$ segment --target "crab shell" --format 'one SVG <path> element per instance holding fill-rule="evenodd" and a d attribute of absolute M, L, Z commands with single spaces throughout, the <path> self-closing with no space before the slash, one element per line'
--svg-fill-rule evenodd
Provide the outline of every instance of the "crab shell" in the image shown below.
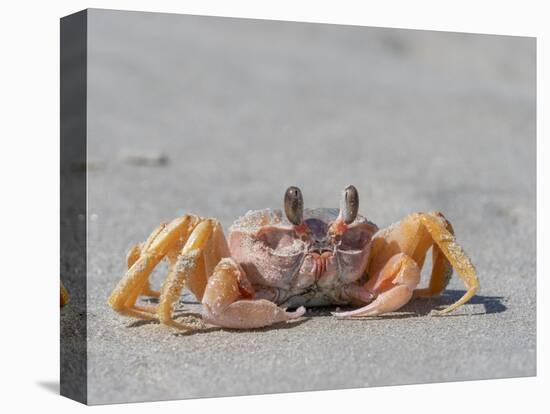
<path fill-rule="evenodd" d="M 373 236 L 378 230 L 377 226 L 360 215 L 353 221 L 339 237 L 335 238 L 329 234 L 330 225 L 339 218 L 339 209 L 319 208 L 317 209 L 304 209 L 304 217 L 305 231 L 300 231 L 288 221 L 280 209 L 269 209 L 250 211 L 235 221 L 229 230 L 228 242 L 231 255 L 241 266 L 256 292 L 256 298 L 264 298 L 291 307 L 302 306 L 317 306 L 333 304 L 345 304 L 350 302 L 343 288 L 347 285 L 364 281 Z"/>

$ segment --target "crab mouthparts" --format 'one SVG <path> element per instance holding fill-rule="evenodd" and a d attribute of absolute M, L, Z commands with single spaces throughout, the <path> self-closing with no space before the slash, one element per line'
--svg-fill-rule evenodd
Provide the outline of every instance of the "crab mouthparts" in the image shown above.
<path fill-rule="evenodd" d="M 321 255 L 328 252 L 331 253 L 333 252 L 333 249 L 324 244 L 322 245 L 314 244 L 309 247 L 308 252 L 309 253 Z"/>
<path fill-rule="evenodd" d="M 329 250 L 322 253 L 310 252 L 310 254 L 313 259 L 313 268 L 312 270 L 314 275 L 317 280 L 325 273 L 330 257 L 332 257 L 332 251 Z"/>

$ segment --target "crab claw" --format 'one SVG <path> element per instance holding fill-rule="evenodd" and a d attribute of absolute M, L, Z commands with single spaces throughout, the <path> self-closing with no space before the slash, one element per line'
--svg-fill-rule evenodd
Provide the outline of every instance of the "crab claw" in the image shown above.
<path fill-rule="evenodd" d="M 286 314 L 289 319 L 289 320 L 296 319 L 303 316 L 306 312 L 306 308 L 303 306 L 299 306 L 294 312 L 290 312 L 286 311 Z"/>
<path fill-rule="evenodd" d="M 294 320 L 304 315 L 306 311 L 304 307 L 300 307 L 293 312 L 288 312 L 269 301 L 264 299 L 258 300 L 240 300 L 231 304 L 222 310 L 217 310 L 213 307 L 203 303 L 203 319 L 207 322 L 222 327 L 236 329 L 249 329 L 260 328 L 274 324 Z"/>
<path fill-rule="evenodd" d="M 355 318 L 373 316 L 395 311 L 399 309 L 407 303 L 412 297 L 414 289 L 420 280 L 420 269 L 415 261 L 410 257 L 402 253 L 393 256 L 386 264 L 379 274 L 374 276 L 369 283 L 374 286 L 365 285 L 365 289 L 366 293 L 372 292 L 375 296 L 374 300 L 365 306 L 348 312 L 333 312 L 332 315 L 338 318 Z"/>
<path fill-rule="evenodd" d="M 289 321 L 303 316 L 307 310 L 302 306 L 292 312 L 288 312 L 267 299 L 253 299 L 254 292 L 244 292 L 243 287 L 249 282 L 245 283 L 246 277 L 242 268 L 232 258 L 226 258 L 221 260 L 210 277 L 202 299 L 203 309 L 203 319 L 207 322 L 221 327 L 237 329 L 248 329 L 265 327 L 277 323 Z"/>

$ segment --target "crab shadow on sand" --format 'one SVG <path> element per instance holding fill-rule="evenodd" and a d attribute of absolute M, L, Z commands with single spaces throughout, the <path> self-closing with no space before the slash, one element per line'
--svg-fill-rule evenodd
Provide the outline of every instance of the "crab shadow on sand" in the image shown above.
<path fill-rule="evenodd" d="M 504 303 L 504 297 L 498 296 L 492 296 L 476 295 L 472 298 L 462 307 L 448 314 L 442 315 L 436 315 L 435 312 L 441 310 L 457 301 L 465 294 L 465 290 L 447 290 L 440 296 L 429 298 L 414 298 L 406 305 L 399 310 L 399 311 L 371 318 L 376 320 L 387 319 L 400 319 L 424 316 L 431 314 L 438 317 L 454 317 L 483 315 L 499 313 L 506 311 L 507 307 Z M 469 305 L 483 305 L 484 310 L 472 312 L 467 310 Z M 330 315 L 333 310 L 329 308 L 320 308 L 321 312 L 316 313 L 316 315 L 323 316 Z"/>
<path fill-rule="evenodd" d="M 375 320 L 388 319 L 401 319 L 414 317 L 425 316 L 435 311 L 440 310 L 457 301 L 466 292 L 462 290 L 447 290 L 441 296 L 430 298 L 415 298 L 397 312 L 370 318 Z M 313 318 L 330 316 L 337 309 L 334 307 L 309 308 L 305 317 L 287 323 L 277 324 L 263 328 L 251 329 L 243 331 L 234 329 L 230 329 L 207 325 L 190 330 L 172 333 L 176 336 L 188 336 L 198 334 L 202 334 L 219 331 L 244 332 L 265 332 L 276 329 L 289 329 L 302 324 Z M 507 310 L 503 297 L 497 296 L 490 296 L 476 295 L 465 305 L 483 305 L 484 311 L 479 312 L 457 311 L 439 317 L 453 317 L 482 315 L 500 313 Z M 201 316 L 198 310 L 200 303 L 186 298 L 179 303 L 183 305 L 191 305 L 193 309 L 179 309 L 174 315 L 176 319 L 183 317 L 199 321 Z M 128 328 L 137 328 L 145 325 L 160 324 L 155 320 L 140 320 L 129 323 Z M 156 303 L 157 299 L 150 299 L 148 303 Z"/>
<path fill-rule="evenodd" d="M 188 336 L 198 334 L 203 334 L 218 331 L 227 331 L 239 333 L 240 332 L 266 332 L 271 330 L 290 329 L 301 324 L 306 322 L 310 317 L 306 316 L 287 323 L 274 324 L 274 325 L 262 328 L 250 329 L 244 330 L 224 328 L 210 325 L 199 326 L 195 329 L 192 329 L 172 332 L 174 336 Z M 198 322 L 201 318 L 201 314 L 198 312 L 182 309 L 184 310 L 179 310 L 174 313 L 174 319 L 178 320 L 180 317 L 192 318 Z M 147 325 L 160 325 L 159 321 L 155 320 L 137 320 L 126 326 L 129 328 L 136 328 Z M 198 306 L 199 302 L 179 302 Z"/>

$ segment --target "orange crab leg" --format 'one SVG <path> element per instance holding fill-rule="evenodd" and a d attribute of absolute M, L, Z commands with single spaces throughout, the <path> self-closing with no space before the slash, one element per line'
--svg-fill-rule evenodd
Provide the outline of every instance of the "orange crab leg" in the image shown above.
<path fill-rule="evenodd" d="M 178 299 L 185 284 L 197 298 L 201 298 L 207 283 L 207 275 L 206 270 L 207 266 L 212 266 L 213 261 L 219 261 L 220 257 L 215 258 L 211 257 L 212 253 L 225 254 L 224 245 L 220 241 L 221 237 L 225 240 L 221 226 L 216 220 L 208 219 L 198 224 L 193 230 L 181 251 L 177 257 L 161 290 L 159 306 L 157 312 L 160 321 L 167 325 L 181 329 L 188 327 L 173 321 L 172 316 L 173 306 Z M 205 263 L 205 257 L 208 257 L 208 263 Z"/>
<path fill-rule="evenodd" d="M 194 225 L 198 219 L 198 217 L 187 215 L 182 217 L 175 219 L 163 228 L 161 232 L 155 231 L 154 241 L 147 247 L 146 251 L 142 251 L 140 256 L 132 265 L 125 275 L 112 292 L 108 300 L 109 305 L 118 312 L 131 316 L 150 319 L 151 315 L 141 309 L 134 309 L 135 304 L 135 300 L 147 282 L 150 274 L 155 267 L 174 247 L 179 245 L 182 239 L 185 240 L 189 231 Z"/>
<path fill-rule="evenodd" d="M 161 223 L 150 235 L 146 241 L 132 247 L 128 253 L 127 260 L 128 269 L 130 269 L 136 261 L 140 258 L 143 253 L 147 251 L 156 238 L 161 234 L 163 229 L 166 227 L 166 223 Z M 153 290 L 150 285 L 149 278 L 147 278 L 137 287 L 133 290 L 132 294 L 128 296 L 127 302 L 127 306 L 132 307 L 140 295 L 155 297 L 159 297 L 159 292 Z"/>
<path fill-rule="evenodd" d="M 422 214 L 420 218 L 422 224 L 436 244 L 439 250 L 455 269 L 467 288 L 466 293 L 457 301 L 446 308 L 439 312 L 439 314 L 444 314 L 452 311 L 468 301 L 474 296 L 479 287 L 479 282 L 475 268 L 462 248 L 456 241 L 452 231 L 452 227 L 449 229 L 440 221 L 445 220 L 442 214 Z M 450 275 L 444 263 L 440 253 L 436 251 L 436 255 L 434 259 L 434 267 L 429 289 L 429 293 L 440 293 L 445 287 L 448 282 Z M 421 294 L 427 291 L 420 291 Z"/>
<path fill-rule="evenodd" d="M 468 289 L 466 293 L 456 302 L 440 312 L 442 314 L 450 312 L 468 301 L 475 293 L 479 286 L 475 268 L 455 239 L 452 227 L 441 213 L 413 213 L 395 225 L 380 231 L 373 240 L 371 258 L 368 269 L 369 281 L 362 288 L 348 291 L 357 299 L 372 296 L 375 301 L 353 312 L 336 313 L 340 317 L 355 317 L 376 315 L 396 310 L 408 302 L 412 296 L 431 296 L 441 293 L 448 284 L 453 266 Z M 426 253 L 431 246 L 433 251 L 433 263 L 431 279 L 428 288 L 414 290 L 419 280 L 421 268 L 424 262 Z"/>
<path fill-rule="evenodd" d="M 143 247 L 143 243 L 139 243 L 141 244 L 134 245 L 128 252 L 127 257 L 127 268 L 129 269 L 139 258 L 141 254 Z"/>
<path fill-rule="evenodd" d="M 68 292 L 64 286 L 62 282 L 60 282 L 60 306 L 62 307 L 66 305 L 69 301 L 69 296 Z"/>

